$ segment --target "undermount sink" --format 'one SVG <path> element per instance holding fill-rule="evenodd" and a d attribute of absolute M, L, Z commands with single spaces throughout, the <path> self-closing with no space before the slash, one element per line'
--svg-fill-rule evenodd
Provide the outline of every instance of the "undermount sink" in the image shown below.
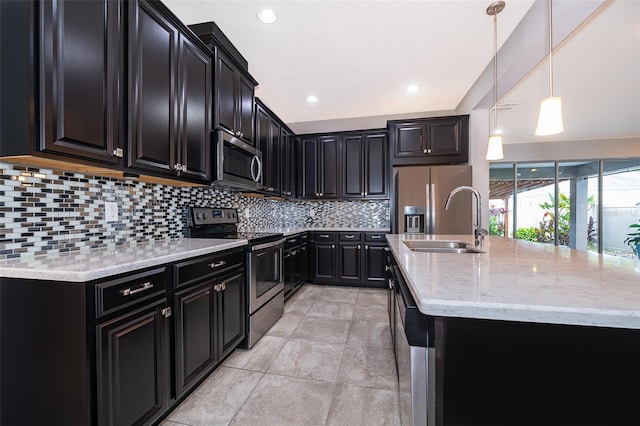
<path fill-rule="evenodd" d="M 404 241 L 404 243 L 410 250 L 420 252 L 445 253 L 459 254 L 470 253 L 484 253 L 484 251 L 475 248 L 467 243 L 460 241 L 427 240 L 417 240 L 413 241 Z"/>

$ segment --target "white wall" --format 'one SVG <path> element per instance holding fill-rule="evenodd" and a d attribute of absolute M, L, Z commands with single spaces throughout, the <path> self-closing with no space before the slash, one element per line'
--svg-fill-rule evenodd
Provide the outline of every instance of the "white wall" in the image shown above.
<path fill-rule="evenodd" d="M 488 206 L 489 194 L 489 162 L 485 159 L 488 144 L 489 132 L 489 110 L 475 110 L 470 113 L 469 142 L 469 163 L 473 168 L 473 185 L 480 193 L 482 197 L 482 227 L 488 229 L 489 210 Z"/>

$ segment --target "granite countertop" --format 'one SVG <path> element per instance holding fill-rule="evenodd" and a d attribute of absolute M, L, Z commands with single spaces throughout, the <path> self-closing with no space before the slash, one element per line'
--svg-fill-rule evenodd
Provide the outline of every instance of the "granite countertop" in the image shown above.
<path fill-rule="evenodd" d="M 390 228 L 371 228 L 367 227 L 359 228 L 350 227 L 334 228 L 330 228 L 325 227 L 321 228 L 283 228 L 269 229 L 268 232 L 276 232 L 281 233 L 285 236 L 288 236 L 304 232 L 369 232 L 390 232 Z"/>
<path fill-rule="evenodd" d="M 110 276 L 182 260 L 247 245 L 247 241 L 243 239 L 189 239 L 164 240 L 114 248 L 80 250 L 75 252 L 51 254 L 28 258 L 12 259 L 0 261 L 0 277 L 75 282 L 85 282 Z"/>
<path fill-rule="evenodd" d="M 430 239 L 464 241 L 473 245 L 473 237 L 468 235 L 421 235 L 401 234 L 387 236 L 388 243 L 420 311 L 426 315 L 530 322 L 640 329 L 640 262 L 636 260 L 570 249 L 551 245 L 497 237 L 485 238 L 483 249 L 486 253 L 472 254 L 454 254 L 415 252 L 405 247 L 404 240 Z"/>

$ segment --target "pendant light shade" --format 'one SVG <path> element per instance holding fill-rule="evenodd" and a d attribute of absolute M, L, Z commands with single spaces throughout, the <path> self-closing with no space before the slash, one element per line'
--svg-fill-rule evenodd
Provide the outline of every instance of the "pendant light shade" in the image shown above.
<path fill-rule="evenodd" d="M 564 131 L 563 121 L 562 117 L 561 98 L 553 95 L 553 62 L 552 19 L 552 0 L 548 0 L 548 7 L 549 11 L 548 16 L 549 20 L 548 24 L 549 30 L 549 96 L 541 101 L 538 121 L 535 135 L 544 136 L 560 133 Z"/>
<path fill-rule="evenodd" d="M 551 135 L 563 132 L 564 130 L 562 117 L 561 98 L 559 97 L 549 97 L 542 100 L 540 104 L 540 109 L 537 127 L 535 133 L 536 135 L 541 136 Z"/>
<path fill-rule="evenodd" d="M 504 158 L 502 143 L 502 134 L 492 134 L 489 139 L 489 141 L 486 158 L 488 160 L 499 160 Z"/>
<path fill-rule="evenodd" d="M 494 20 L 494 109 L 494 122 L 493 131 L 489 139 L 488 147 L 486 157 L 487 161 L 504 159 L 502 143 L 502 135 L 498 133 L 497 126 L 497 44 L 497 15 L 505 8 L 505 1 L 496 1 L 489 6 L 486 10 L 487 15 L 493 16 Z"/>

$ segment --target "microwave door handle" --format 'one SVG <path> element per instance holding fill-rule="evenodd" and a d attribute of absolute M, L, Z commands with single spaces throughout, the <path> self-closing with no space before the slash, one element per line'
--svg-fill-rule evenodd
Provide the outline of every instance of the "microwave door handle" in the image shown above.
<path fill-rule="evenodd" d="M 262 180 L 262 163 L 261 159 L 257 156 L 256 157 L 258 166 L 258 170 L 256 182 L 261 182 Z"/>
<path fill-rule="evenodd" d="M 254 172 L 254 168 L 255 164 L 257 161 L 258 157 L 256 156 L 254 156 L 251 161 L 250 167 L 250 171 L 252 179 L 257 182 L 259 180 Z"/>

